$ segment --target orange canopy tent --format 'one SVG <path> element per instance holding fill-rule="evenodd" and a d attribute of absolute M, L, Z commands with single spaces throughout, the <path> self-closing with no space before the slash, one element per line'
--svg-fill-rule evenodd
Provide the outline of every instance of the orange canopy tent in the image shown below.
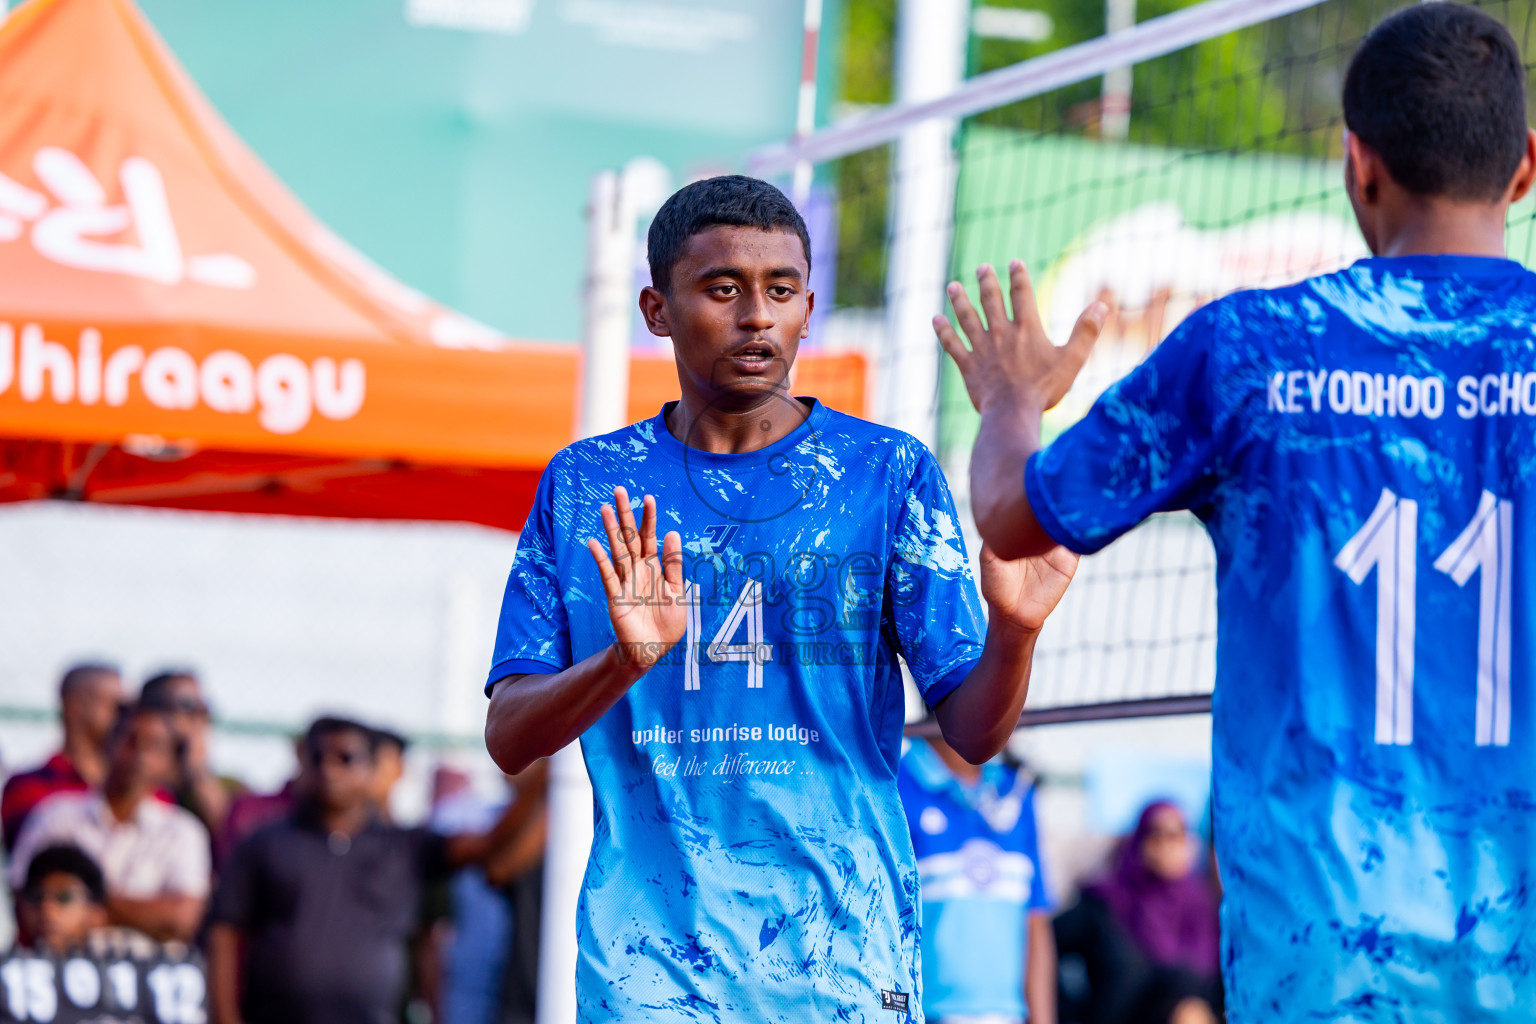
<path fill-rule="evenodd" d="M 456 520 L 520 529 L 542 466 L 572 437 L 580 356 L 573 346 L 516 343 L 406 287 L 346 245 L 309 214 L 223 123 L 130 0 L 30 0 L 0 26 L 0 502 L 48 498 L 240 512 Z M 864 361 L 847 355 L 803 359 L 799 387 L 855 414 L 863 407 Z M 632 365 L 629 418 L 648 416 L 678 389 L 670 359 L 636 359 Z"/>

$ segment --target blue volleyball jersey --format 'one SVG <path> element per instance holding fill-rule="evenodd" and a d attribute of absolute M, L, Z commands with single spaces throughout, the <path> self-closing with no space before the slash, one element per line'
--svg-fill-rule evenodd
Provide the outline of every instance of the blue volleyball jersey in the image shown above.
<path fill-rule="evenodd" d="M 1530 1021 L 1536 1013 L 1536 944 L 1531 903 L 1536 862 L 1536 706 L 1533 679 L 1536 435 L 1536 277 L 1509 260 L 1459 256 L 1375 258 L 1290 287 L 1234 294 L 1197 311 L 1081 421 L 1027 464 L 1025 486 L 1039 521 L 1055 539 L 1081 552 L 1097 550 L 1154 512 L 1190 508 L 1205 524 L 1217 554 L 1218 632 L 1213 754 L 1215 841 L 1227 898 L 1222 917 L 1230 1021 Z"/>
<path fill-rule="evenodd" d="M 1025 773 L 996 762 L 986 764 L 974 786 L 961 783 L 927 742 L 914 741 L 900 764 L 899 787 L 915 849 L 922 893 L 921 939 L 925 1011 L 936 1019 L 967 1018 L 1026 1019 L 1025 995 L 1029 913 L 1050 910 L 1039 853 L 1034 786 Z"/>
<path fill-rule="evenodd" d="M 542 478 L 507 584 L 490 681 L 515 673 L 554 673 L 614 642 L 604 591 L 584 541 L 603 534 L 598 508 L 623 484 L 637 507 L 646 492 L 657 497 L 659 534 L 674 528 L 682 535 L 689 602 L 687 636 L 581 738 L 595 797 L 595 835 L 578 913 L 578 999 L 581 1021 L 919 1022 L 918 877 L 895 781 L 905 708 L 899 654 L 930 705 L 957 688 L 980 654 L 983 620 L 950 493 L 933 457 L 913 438 L 812 404 L 809 418 L 786 438 L 758 452 L 722 456 L 687 447 L 671 435 L 662 416 L 563 449 Z"/>

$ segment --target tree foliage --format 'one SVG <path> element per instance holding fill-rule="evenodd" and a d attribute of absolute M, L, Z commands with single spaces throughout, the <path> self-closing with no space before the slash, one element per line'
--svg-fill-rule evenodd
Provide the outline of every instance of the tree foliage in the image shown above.
<path fill-rule="evenodd" d="M 1137 66 L 1133 72 L 1130 143 L 1182 148 L 1195 152 L 1272 152 L 1320 158 L 1341 154 L 1340 92 L 1348 58 L 1371 25 L 1402 5 L 1402 0 L 1328 0 L 1310 9 L 1221 36 Z M 882 305 L 888 218 L 890 147 L 884 146 L 840 160 L 831 175 L 840 196 L 838 305 Z M 898 0 L 847 0 L 846 53 L 838 96 L 844 104 L 881 104 L 891 102 Z M 968 60 L 971 75 L 997 69 L 1102 35 L 1105 17 L 1104 0 L 977 0 L 990 6 L 1038 9 L 1052 17 L 1052 38 L 1038 43 L 972 39 Z M 1102 79 L 1092 78 L 1045 95 L 984 112 L 967 122 L 1019 129 L 1021 133 L 1098 134 Z M 1518 43 L 1529 52 L 1533 28 L 1530 4 L 1493 0 L 1479 4 L 1509 25 Z M 1138 0 L 1139 22 L 1193 5 L 1200 0 Z"/>

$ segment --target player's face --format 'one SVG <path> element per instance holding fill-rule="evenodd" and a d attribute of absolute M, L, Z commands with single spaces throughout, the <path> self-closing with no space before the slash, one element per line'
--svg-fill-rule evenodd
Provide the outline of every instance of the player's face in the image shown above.
<path fill-rule="evenodd" d="M 814 298 L 808 288 L 809 265 L 799 236 L 791 231 L 765 231 L 756 228 L 716 225 L 690 238 L 681 260 L 673 267 L 671 289 L 666 295 L 649 288 L 641 301 L 652 333 L 672 337 L 682 389 L 702 404 L 727 408 L 751 408 L 784 389 L 801 340 L 806 336 Z"/>

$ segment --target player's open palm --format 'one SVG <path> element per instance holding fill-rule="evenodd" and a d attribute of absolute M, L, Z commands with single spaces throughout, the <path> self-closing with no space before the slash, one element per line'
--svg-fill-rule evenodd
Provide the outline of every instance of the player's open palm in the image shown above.
<path fill-rule="evenodd" d="M 621 656 L 644 671 L 654 665 L 684 634 L 687 622 L 680 536 L 676 531 L 667 533 L 658 552 L 656 533 L 656 502 L 651 495 L 644 496 L 641 522 L 637 528 L 626 489 L 615 487 L 613 506 L 602 505 L 601 514 L 608 541 L 608 552 L 597 539 L 588 539 L 588 546 L 601 575 Z"/>
<path fill-rule="evenodd" d="M 958 283 L 949 284 L 948 293 L 968 346 L 944 316 L 935 317 L 933 322 L 941 344 L 958 366 L 973 404 L 982 412 L 997 402 L 1021 406 L 1038 413 L 1054 406 L 1065 396 L 1102 329 L 1108 310 L 1103 302 L 1094 302 L 1081 314 L 1064 346 L 1056 346 L 1046 335 L 1036 304 L 1029 276 L 1021 260 L 1010 263 L 1010 294 L 1013 316 L 1008 315 L 998 277 L 989 264 L 978 268 L 980 313 Z"/>
<path fill-rule="evenodd" d="M 1078 565 L 1079 556 L 1063 547 L 1056 547 L 1041 555 L 1006 562 L 999 558 L 984 544 L 980 554 L 980 590 L 990 606 L 992 619 L 1002 616 L 1005 623 L 1025 631 L 1038 632 L 1064 595 Z"/>

